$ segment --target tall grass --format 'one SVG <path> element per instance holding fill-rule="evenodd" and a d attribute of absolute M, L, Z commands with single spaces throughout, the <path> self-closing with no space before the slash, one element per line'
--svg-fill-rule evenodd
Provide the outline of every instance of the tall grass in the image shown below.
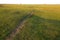
<path fill-rule="evenodd" d="M 21 30 L 19 34 L 18 33 L 14 39 L 15 40 L 60 40 L 60 33 L 59 35 L 60 31 L 60 5 L 21 5 L 23 4 L 19 5 L 7 5 L 3 4 L 5 5 L 1 5 L 0 10 L 0 40 L 4 40 L 5 37 L 9 35 L 10 32 L 14 29 L 15 29 L 15 28 L 18 24 L 22 17 L 25 17 L 23 16 L 27 14 L 31 12 L 30 11 L 34 10 L 34 13 L 33 11 L 34 15 L 33 14 L 32 18 L 29 19 L 22 30 Z M 58 20 L 59 20 L 59 21 L 58 22 Z"/>
<path fill-rule="evenodd" d="M 14 9 L 6 8 L 2 7 L 1 9 L 0 7 L 0 40 L 2 40 L 7 36 L 11 33 L 10 32 L 14 30 L 15 28 L 19 23 L 19 21 L 23 18 L 21 17 L 25 17 L 23 16 L 29 13 L 29 11 L 27 12 L 28 11 Z"/>
<path fill-rule="evenodd" d="M 33 15 L 32 18 L 28 19 L 27 23 L 25 25 L 20 32 L 21 33 L 19 33 L 15 36 L 14 40 L 60 40 L 60 35 L 59 37 L 60 33 L 59 35 L 60 31 L 60 21 L 54 20 L 50 20 L 38 17 L 38 16 Z"/>

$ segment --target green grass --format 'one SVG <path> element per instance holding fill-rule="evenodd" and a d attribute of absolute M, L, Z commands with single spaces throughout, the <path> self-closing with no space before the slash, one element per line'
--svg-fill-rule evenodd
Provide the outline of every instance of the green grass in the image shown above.
<path fill-rule="evenodd" d="M 25 28 L 21 28 L 23 29 L 19 32 L 21 33 L 19 33 L 15 36 L 14 40 L 60 40 L 60 21 L 54 20 L 50 20 L 38 17 L 39 16 L 33 15 L 30 19 L 29 18 L 27 22 L 24 27 Z"/>
<path fill-rule="evenodd" d="M 19 22 L 22 18 L 23 17 L 27 14 L 28 14 L 29 10 L 28 12 L 23 10 L 11 9 L 6 8 L 2 7 L 1 9 L 0 7 L 0 40 L 2 40 L 7 36 L 8 36 L 11 31 L 15 29 L 14 28 L 19 24 Z"/>
<path fill-rule="evenodd" d="M 60 5 L 21 5 L 23 4 L 19 5 L 13 5 L 15 4 L 11 5 L 4 5 L 6 4 L 2 5 L 2 8 L 0 5 L 0 40 L 6 40 L 4 38 L 9 35 L 11 31 L 15 29 L 15 28 L 19 23 L 19 22 L 25 15 L 29 13 L 33 10 L 34 10 L 33 14 L 34 13 L 32 17 L 29 19 L 28 20 L 25 25 L 20 32 L 21 33 L 19 33 L 15 36 L 14 40 L 60 40 Z"/>

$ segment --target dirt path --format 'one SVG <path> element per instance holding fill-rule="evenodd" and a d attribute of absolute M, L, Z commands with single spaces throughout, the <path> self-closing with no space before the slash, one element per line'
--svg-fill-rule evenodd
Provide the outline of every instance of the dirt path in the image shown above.
<path fill-rule="evenodd" d="M 21 29 L 22 29 L 24 25 L 27 21 L 27 19 L 31 17 L 32 15 L 33 14 L 29 14 L 25 16 L 20 20 L 20 21 L 19 25 L 10 33 L 8 37 L 7 36 L 5 40 L 13 40 L 13 39 L 16 35 L 17 34 L 18 34 Z"/>

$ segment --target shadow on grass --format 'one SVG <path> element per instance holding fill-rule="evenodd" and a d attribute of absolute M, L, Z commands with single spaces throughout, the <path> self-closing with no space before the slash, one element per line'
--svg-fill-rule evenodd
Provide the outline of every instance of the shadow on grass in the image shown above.
<path fill-rule="evenodd" d="M 33 30 L 35 26 L 39 32 L 37 33 L 40 37 L 44 38 L 44 40 L 60 40 L 60 21 L 56 20 L 52 20 L 41 18 L 37 16 L 33 15 L 31 19 L 33 19 L 31 21 L 32 25 L 33 23 L 32 28 L 33 26 L 32 30 Z M 42 40 L 41 38 L 39 39 Z M 39 28 L 41 29 L 38 29 Z M 40 32 L 40 30 L 41 30 L 41 31 Z"/>
<path fill-rule="evenodd" d="M 35 15 L 33 15 L 28 21 L 25 26 L 18 35 L 17 34 L 15 40 L 17 39 L 18 40 L 60 40 L 60 24 L 59 26 L 60 22 L 60 21 L 54 20 L 52 20 L 41 18 Z M 19 35 L 21 36 L 18 36 Z"/>

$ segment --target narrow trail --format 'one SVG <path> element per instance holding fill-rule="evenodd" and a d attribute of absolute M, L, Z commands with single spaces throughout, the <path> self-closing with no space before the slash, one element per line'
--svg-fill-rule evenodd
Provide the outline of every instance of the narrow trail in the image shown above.
<path fill-rule="evenodd" d="M 8 35 L 10 36 L 7 36 L 5 40 L 13 40 L 13 39 L 16 35 L 17 34 L 18 34 L 20 30 L 24 27 L 24 24 L 28 21 L 26 20 L 32 16 L 32 13 L 29 14 L 25 16 L 21 19 L 19 25 Z"/>

